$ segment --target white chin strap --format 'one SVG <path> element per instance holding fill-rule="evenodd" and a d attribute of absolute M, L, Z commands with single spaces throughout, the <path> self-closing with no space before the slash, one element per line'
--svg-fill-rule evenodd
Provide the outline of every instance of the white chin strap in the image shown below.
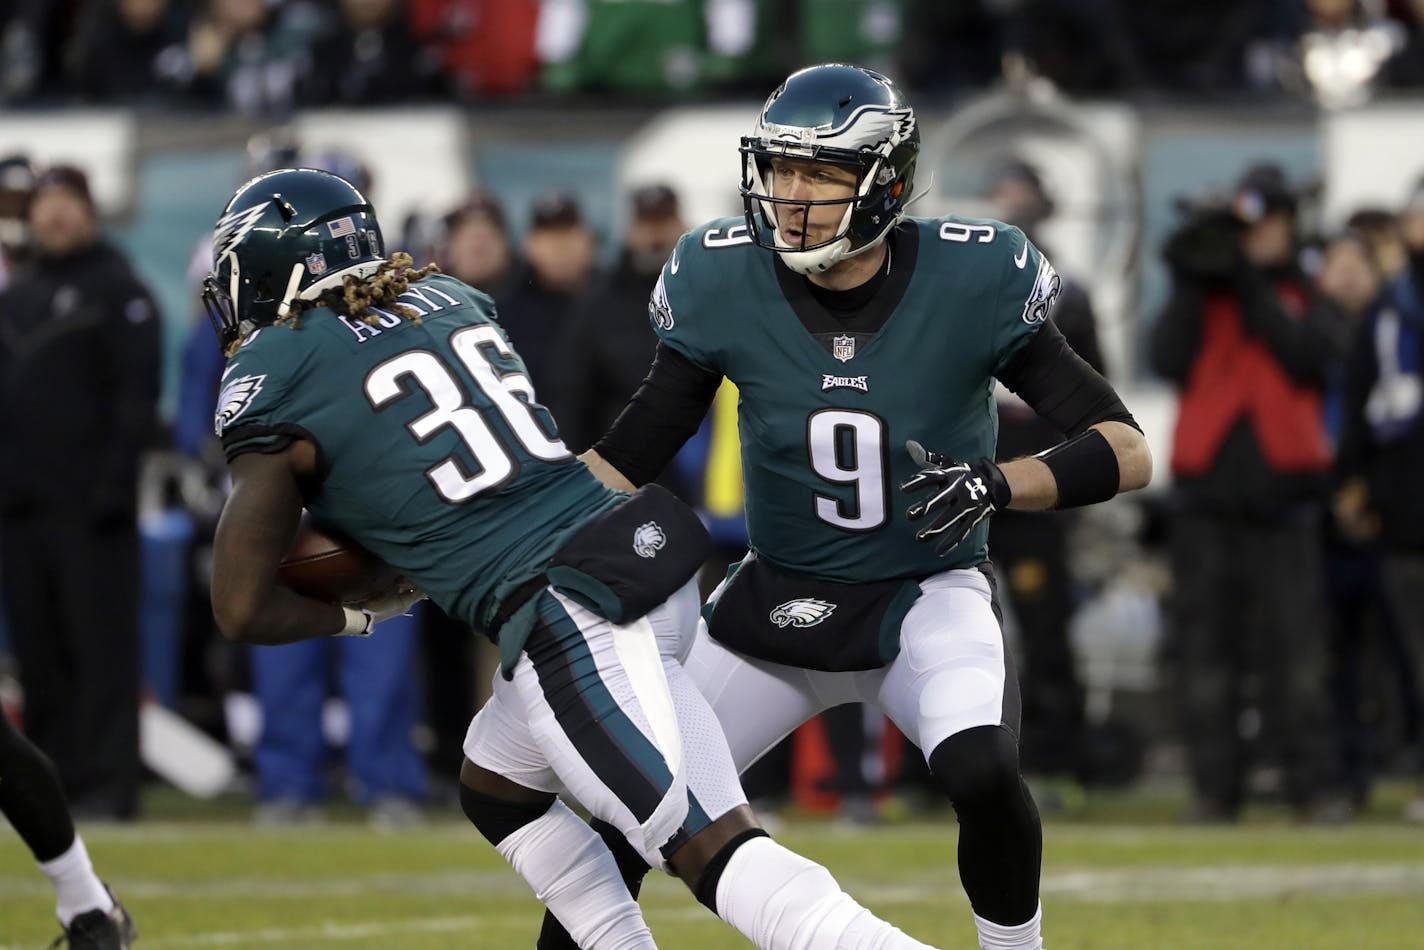
<path fill-rule="evenodd" d="M 822 273 L 841 262 L 861 254 L 883 243 L 886 232 L 882 232 L 881 236 L 861 247 L 852 249 L 849 237 L 843 237 L 831 244 L 810 250 L 800 251 L 780 248 L 789 246 L 782 240 L 779 230 L 775 234 L 774 239 L 778 246 L 777 253 L 788 268 L 803 275 Z"/>
<path fill-rule="evenodd" d="M 292 302 L 297 299 L 314 300 L 327 290 L 341 286 L 344 276 L 353 276 L 359 280 L 373 275 L 386 260 L 376 259 L 331 272 L 298 293 L 297 288 L 305 271 L 304 265 L 299 262 L 294 265 L 285 291 L 277 309 L 278 317 L 284 317 L 288 314 Z"/>
<path fill-rule="evenodd" d="M 842 260 L 859 252 L 852 252 L 850 239 L 847 235 L 824 246 L 806 250 L 798 250 L 784 239 L 772 203 L 768 202 L 762 206 L 772 205 L 768 219 L 773 222 L 773 239 L 779 255 L 788 268 L 803 275 L 824 272 Z M 844 231 L 848 226 L 854 202 L 847 204 L 837 231 Z"/>

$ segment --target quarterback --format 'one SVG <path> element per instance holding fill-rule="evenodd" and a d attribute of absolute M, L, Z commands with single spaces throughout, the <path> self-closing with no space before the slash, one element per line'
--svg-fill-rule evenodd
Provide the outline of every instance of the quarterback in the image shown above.
<path fill-rule="evenodd" d="M 736 383 L 750 550 L 711 597 L 685 670 L 715 711 L 741 771 L 808 717 L 852 700 L 873 703 L 919 748 L 959 817 L 958 865 L 983 948 L 1033 950 L 1042 946 L 1039 888 L 1042 836 L 1037 810 L 1018 768 L 1019 697 L 1015 672 L 1005 649 L 986 544 L 989 517 L 995 510 L 1067 508 L 1099 502 L 1150 481 L 1151 457 L 1139 428 L 1109 384 L 1070 350 L 1049 318 L 1060 286 L 1054 268 L 1018 229 L 993 220 L 907 217 L 920 138 L 914 111 L 890 79 L 860 67 L 830 63 L 794 73 L 771 95 L 741 147 L 744 216 L 710 222 L 685 234 L 664 267 L 649 306 L 660 341 L 651 370 L 622 415 L 584 458 L 606 483 L 630 489 L 653 480 L 699 423 L 723 377 Z M 1038 456 L 995 464 L 995 385 L 1015 391 L 1068 437 Z M 566 946 L 546 920 L 542 950 Z"/>
<path fill-rule="evenodd" d="M 492 697 L 468 728 L 459 794 L 466 814 L 584 948 L 646 950 L 655 944 L 607 846 L 555 796 L 563 790 L 622 833 L 641 861 L 677 873 L 700 899 L 764 950 L 811 946 L 890 950 L 927 950 L 853 901 L 823 868 L 775 844 L 754 821 L 711 710 L 678 664 L 696 628 L 697 599 L 692 579 L 707 552 L 706 533 L 691 510 L 657 487 L 628 494 L 606 488 L 565 446 L 499 325 L 489 296 L 397 254 L 387 258 L 374 210 L 360 192 L 341 178 L 311 169 L 285 169 L 249 181 L 228 203 L 214 230 L 215 271 L 205 283 L 205 300 L 229 358 L 216 421 L 234 480 L 215 540 L 212 599 L 219 626 L 234 641 L 275 644 L 319 636 L 370 635 L 374 624 L 424 596 L 499 644 L 502 666 Z M 275 580 L 304 507 L 402 572 L 408 583 L 360 605 L 338 606 L 303 597 Z"/>

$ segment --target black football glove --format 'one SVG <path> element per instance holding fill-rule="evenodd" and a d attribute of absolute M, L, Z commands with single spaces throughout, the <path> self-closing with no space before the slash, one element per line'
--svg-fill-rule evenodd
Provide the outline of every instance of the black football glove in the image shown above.
<path fill-rule="evenodd" d="M 930 491 L 929 497 L 910 506 L 905 514 L 913 522 L 929 516 L 933 519 L 915 535 L 917 540 L 935 542 L 936 553 L 942 557 L 962 542 L 985 517 L 1009 504 L 1012 492 L 1001 470 L 988 458 L 975 463 L 955 462 L 938 453 L 927 451 L 916 440 L 906 442 L 906 449 L 921 471 L 900 486 L 904 492 Z"/>

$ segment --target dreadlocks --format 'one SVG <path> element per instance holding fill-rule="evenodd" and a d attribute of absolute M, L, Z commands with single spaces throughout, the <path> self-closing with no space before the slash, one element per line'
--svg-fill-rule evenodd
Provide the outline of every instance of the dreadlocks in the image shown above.
<path fill-rule="evenodd" d="M 399 296 L 407 291 L 411 282 L 419 280 L 440 270 L 436 264 L 430 263 L 419 269 L 412 269 L 413 259 L 407 252 L 395 252 L 388 261 L 381 262 L 376 271 L 363 279 L 350 275 L 343 277 L 342 288 L 329 290 L 312 300 L 297 300 L 290 303 L 288 315 L 276 321 L 296 329 L 300 329 L 300 317 L 306 310 L 327 308 L 351 318 L 374 324 L 380 318 L 370 309 L 378 306 L 386 308 L 415 323 L 420 324 L 420 313 L 413 308 L 398 302 Z"/>

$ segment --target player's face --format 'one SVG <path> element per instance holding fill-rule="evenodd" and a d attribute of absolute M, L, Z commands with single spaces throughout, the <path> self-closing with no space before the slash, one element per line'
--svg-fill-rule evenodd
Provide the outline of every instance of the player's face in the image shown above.
<path fill-rule="evenodd" d="M 774 204 L 778 228 L 787 242 L 792 245 L 811 245 L 830 240 L 838 233 L 846 210 L 846 202 L 854 199 L 859 181 L 857 171 L 848 167 L 825 162 L 778 157 L 771 159 L 772 175 L 772 197 L 794 201 L 830 201 L 830 204 Z"/>

